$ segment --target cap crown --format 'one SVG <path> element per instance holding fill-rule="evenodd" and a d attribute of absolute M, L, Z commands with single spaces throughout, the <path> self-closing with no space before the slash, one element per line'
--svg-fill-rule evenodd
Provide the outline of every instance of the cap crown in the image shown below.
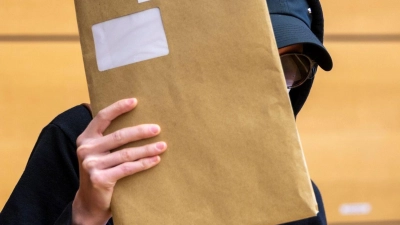
<path fill-rule="evenodd" d="M 311 22 L 312 20 L 311 13 L 309 13 L 309 6 L 306 0 L 267 0 L 268 9 L 270 14 L 276 14 L 287 15 L 295 17 L 302 21 L 309 27 L 311 27 Z"/>

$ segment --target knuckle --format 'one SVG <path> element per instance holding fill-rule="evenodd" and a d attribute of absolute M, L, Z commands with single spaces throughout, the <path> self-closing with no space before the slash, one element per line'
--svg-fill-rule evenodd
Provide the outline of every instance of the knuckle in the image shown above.
<path fill-rule="evenodd" d="M 132 174 L 135 172 L 134 169 L 127 164 L 122 164 L 120 168 L 122 173 L 124 177 Z"/>
<path fill-rule="evenodd" d="M 102 174 L 98 172 L 95 172 L 90 175 L 90 180 L 93 185 L 93 186 L 97 187 L 101 186 L 106 183 L 104 176 L 100 175 Z"/>
<path fill-rule="evenodd" d="M 146 160 L 145 159 L 141 159 L 143 160 L 140 160 L 139 167 L 140 165 L 140 170 L 144 170 L 148 168 L 149 166 Z"/>
<path fill-rule="evenodd" d="M 122 112 L 124 110 L 125 106 L 124 101 L 118 101 L 116 105 L 115 104 L 116 109 L 118 112 Z"/>
<path fill-rule="evenodd" d="M 118 151 L 120 158 L 120 159 L 122 162 L 126 162 L 131 160 L 131 155 L 128 150 L 121 150 L 119 151 Z"/>
<path fill-rule="evenodd" d="M 145 125 L 142 125 L 138 126 L 138 130 L 137 128 L 138 135 L 140 138 L 144 138 L 150 135 L 150 133 L 148 128 L 149 127 Z"/>
<path fill-rule="evenodd" d="M 145 125 L 141 125 L 138 127 L 138 131 L 140 135 L 146 135 L 147 131 L 146 127 L 147 129 L 147 126 Z"/>
<path fill-rule="evenodd" d="M 76 145 L 79 146 L 83 143 L 83 141 L 84 137 L 82 133 L 81 135 L 79 135 L 76 141 Z"/>
<path fill-rule="evenodd" d="M 102 120 L 106 120 L 107 116 L 106 118 L 107 113 L 106 109 L 101 109 L 103 110 L 100 110 L 96 116 L 98 119 Z"/>
<path fill-rule="evenodd" d="M 82 166 L 84 170 L 88 171 L 92 171 L 93 169 L 97 168 L 98 163 L 99 163 L 97 159 L 91 158 L 92 159 L 87 159 L 82 162 Z"/>
<path fill-rule="evenodd" d="M 145 149 L 146 156 L 151 156 L 158 155 L 160 152 L 157 147 L 157 143 L 152 143 L 154 144 L 150 144 L 145 147 L 146 151 Z"/>
<path fill-rule="evenodd" d="M 118 130 L 112 134 L 112 137 L 114 141 L 118 143 L 122 141 L 123 139 L 123 134 L 122 130 Z"/>
<path fill-rule="evenodd" d="M 146 147 L 145 145 L 144 151 L 146 155 L 152 155 L 152 151 L 153 153 L 156 149 L 155 145 L 147 145 Z"/>
<path fill-rule="evenodd" d="M 93 146 L 89 144 L 84 144 L 80 145 L 77 149 L 77 155 L 79 159 L 85 159 L 87 155 L 91 153 L 93 150 L 92 151 Z"/>

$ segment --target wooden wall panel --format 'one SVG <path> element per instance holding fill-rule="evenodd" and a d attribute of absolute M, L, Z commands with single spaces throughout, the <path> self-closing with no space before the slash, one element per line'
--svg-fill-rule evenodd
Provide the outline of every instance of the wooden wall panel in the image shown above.
<path fill-rule="evenodd" d="M 32 34 L 36 35 L 41 34 L 77 34 L 77 26 L 75 14 L 75 10 L 73 0 L 64 0 L 60 1 L 52 0 L 0 0 L 0 35 L 9 34 Z"/>
<path fill-rule="evenodd" d="M 400 19 L 399 6 L 400 8 L 400 1 L 396 0 L 320 0 L 323 6 L 326 20 L 326 31 L 330 34 L 353 34 L 357 35 L 364 34 L 400 34 L 400 26 L 396 25 Z"/>
<path fill-rule="evenodd" d="M 77 34 L 74 4 L 72 0 L 65 1 L 9 0 L 0 0 L 0 21 L 4 21 L 0 25 L 0 34 Z M 341 34 L 400 34 L 400 26 L 393 26 L 393 24 L 400 20 L 400 13 L 397 12 L 400 6 L 400 2 L 396 0 L 321 0 L 325 10 L 326 22 L 326 26 L 328 33 Z"/>
<path fill-rule="evenodd" d="M 313 90 L 297 121 L 310 170 L 312 177 L 320 187 L 323 194 L 328 215 L 331 222 L 344 222 L 400 220 L 400 196 L 396 190 L 400 190 L 400 166 L 398 162 L 400 155 L 399 147 L 400 143 L 400 86 L 400 67 L 395 56 L 400 50 L 400 43 L 377 43 L 326 43 L 334 59 L 335 65 L 333 71 L 328 73 L 319 71 Z M 340 212 L 340 206 L 347 203 L 366 203 L 371 207 L 371 211 L 350 215 L 345 215 Z"/>
<path fill-rule="evenodd" d="M 8 198 L 23 170 L 29 155 L 42 128 L 52 120 L 58 114 L 75 105 L 90 101 L 88 97 L 80 47 L 78 43 L 0 43 L 0 93 L 0 163 L 0 179 L 2 183 L 0 187 L 0 210 Z"/>

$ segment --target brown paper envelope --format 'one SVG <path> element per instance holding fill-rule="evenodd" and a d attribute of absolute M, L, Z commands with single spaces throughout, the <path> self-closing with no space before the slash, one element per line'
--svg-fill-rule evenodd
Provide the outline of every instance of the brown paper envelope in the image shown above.
<path fill-rule="evenodd" d="M 162 161 L 157 167 L 128 177 L 118 182 L 113 195 L 112 208 L 115 224 L 183 224 L 209 225 L 224 224 L 236 225 L 265 224 L 276 224 L 313 216 L 318 212 L 288 96 L 265 1 L 261 0 L 232 1 L 220 0 L 206 1 L 156 0 L 140 3 L 134 0 L 84 0 L 75 0 L 83 57 L 92 107 L 94 116 L 101 109 L 120 99 L 131 97 L 137 97 L 140 103 L 135 110 L 115 120 L 107 132 L 111 132 L 124 127 L 147 123 L 158 123 L 163 130 L 158 137 L 134 143 L 128 146 L 138 146 L 162 140 L 168 143 L 168 151 L 162 155 Z M 91 27 L 95 24 L 146 10 L 159 7 L 169 48 L 168 55 L 100 72 L 97 66 L 93 36 Z"/>

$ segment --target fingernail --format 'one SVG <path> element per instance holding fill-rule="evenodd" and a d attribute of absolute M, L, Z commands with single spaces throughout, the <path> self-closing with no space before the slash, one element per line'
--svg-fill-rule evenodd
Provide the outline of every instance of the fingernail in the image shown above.
<path fill-rule="evenodd" d="M 154 126 L 150 126 L 152 127 L 150 128 L 152 133 L 156 134 L 159 133 L 160 129 L 160 127 L 156 125 L 152 125 Z"/>
<path fill-rule="evenodd" d="M 156 143 L 156 149 L 160 151 L 164 150 L 165 148 L 165 143 L 163 142 L 158 142 L 160 143 Z"/>
<path fill-rule="evenodd" d="M 131 99 L 127 99 L 126 101 L 128 105 L 132 105 L 138 100 L 135 98 L 129 98 Z"/>
<path fill-rule="evenodd" d="M 159 156 L 155 156 L 155 157 L 150 158 L 150 162 L 153 163 L 158 163 L 160 161 L 160 157 Z"/>

